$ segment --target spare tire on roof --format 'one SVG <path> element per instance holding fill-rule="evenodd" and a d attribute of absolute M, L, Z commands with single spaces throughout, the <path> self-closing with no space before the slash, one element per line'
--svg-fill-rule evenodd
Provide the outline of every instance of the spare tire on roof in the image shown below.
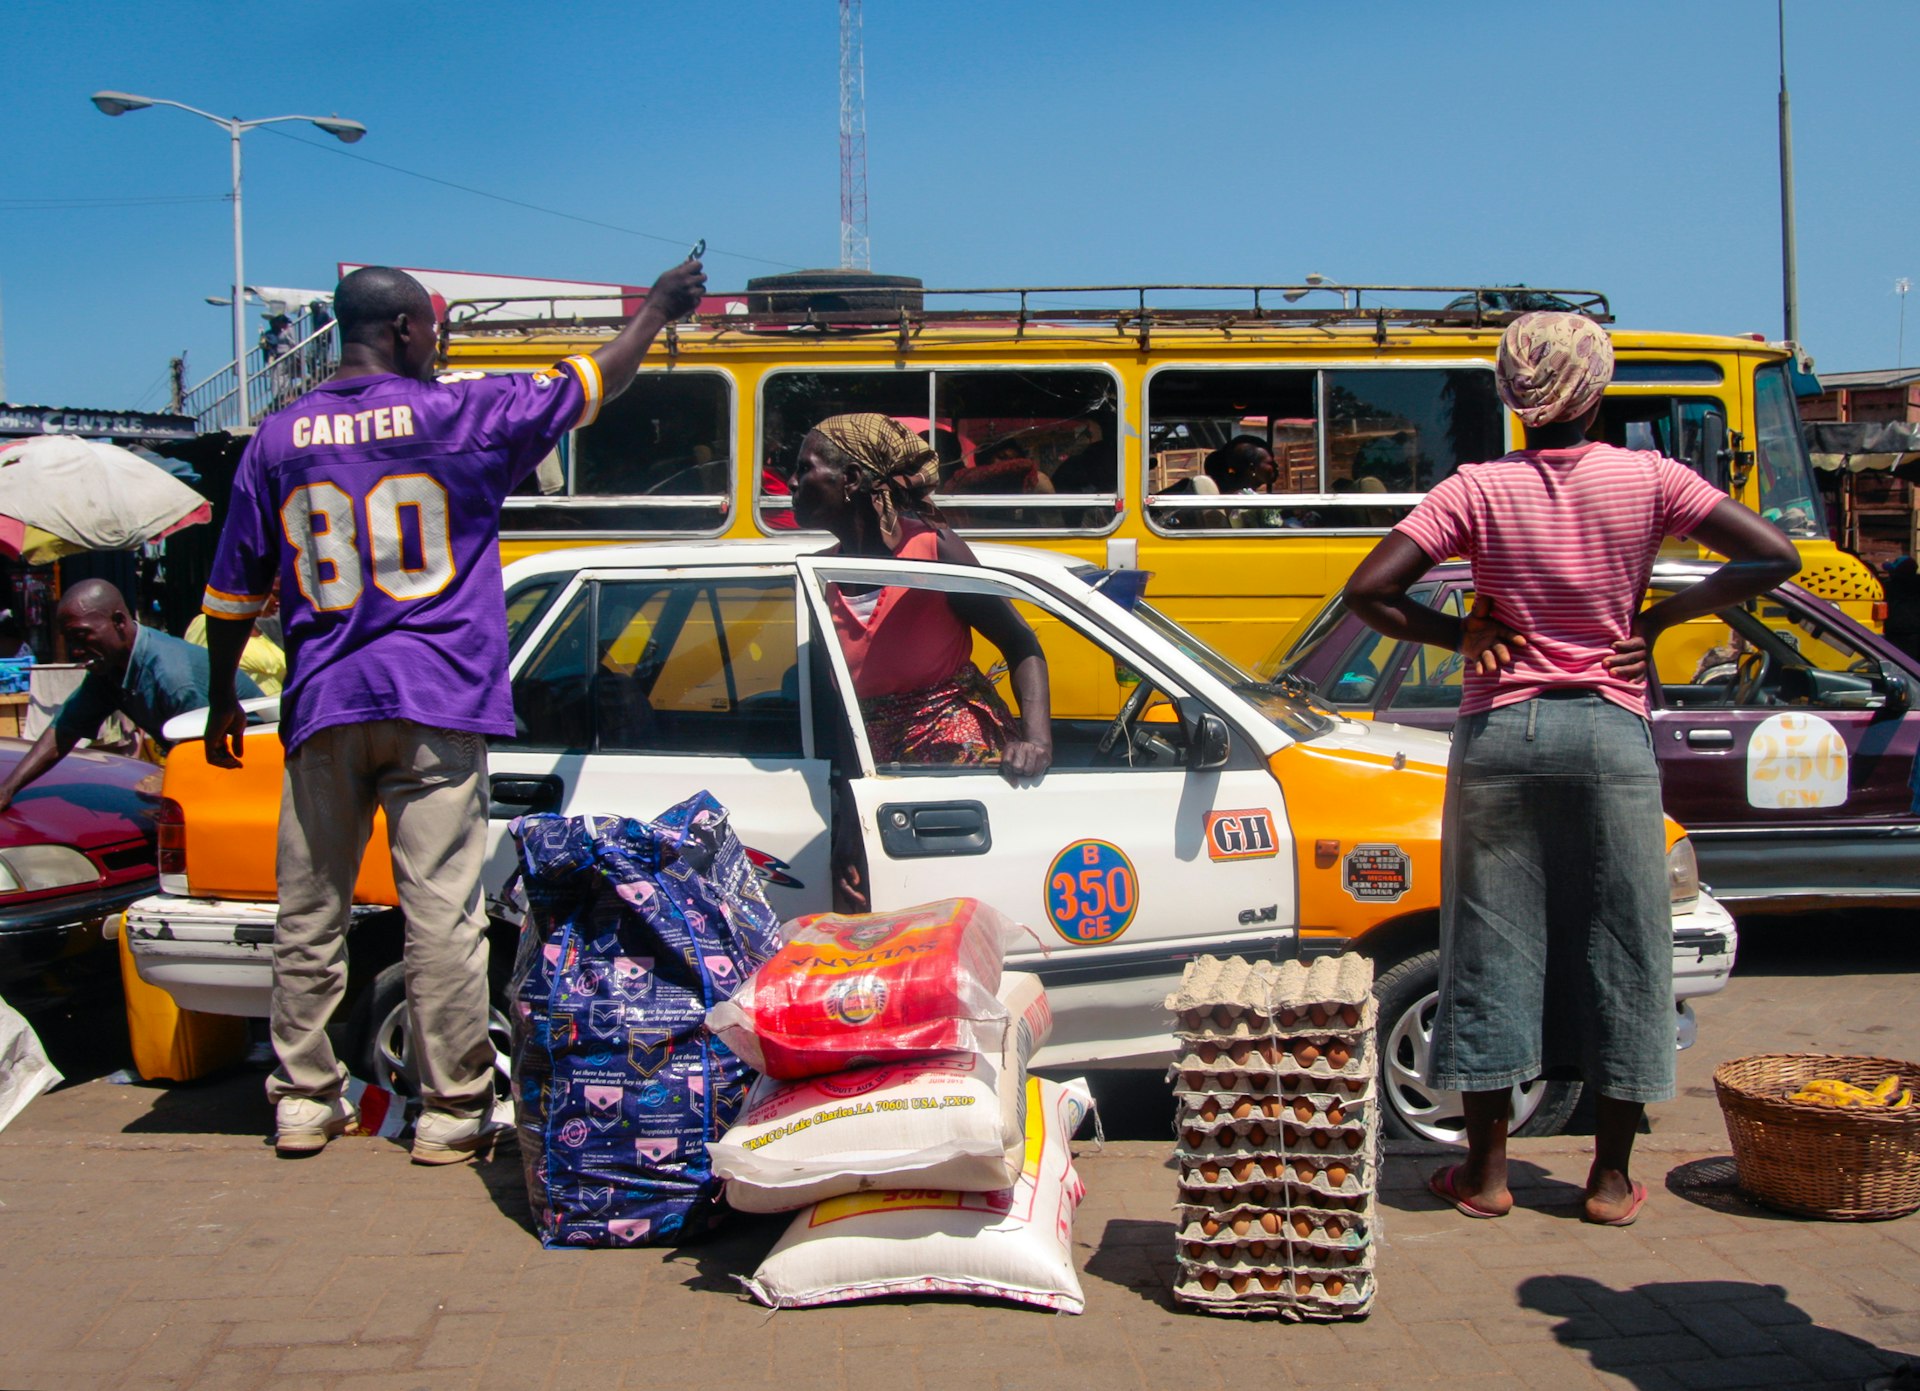
<path fill-rule="evenodd" d="M 889 275 L 850 269 L 810 270 L 751 278 L 747 284 L 749 313 L 757 315 L 803 316 L 810 311 L 820 313 L 861 312 L 872 311 L 891 318 L 902 310 L 919 311 L 923 306 L 923 281 L 916 277 Z"/>

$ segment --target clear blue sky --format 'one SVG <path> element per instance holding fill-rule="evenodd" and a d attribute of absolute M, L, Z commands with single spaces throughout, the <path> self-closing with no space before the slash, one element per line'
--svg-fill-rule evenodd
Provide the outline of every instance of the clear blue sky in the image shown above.
<path fill-rule="evenodd" d="M 873 264 L 943 285 L 1147 280 L 1509 282 L 1603 288 L 1630 326 L 1780 334 L 1775 14 L 1771 0 L 1616 0 L 1612 3 L 1206 3 L 865 0 Z M 701 236 L 716 289 L 785 265 L 834 265 L 838 257 L 837 8 L 833 0 L 555 5 L 237 4 L 15 1 L 6 7 L 9 148 L 0 196 L 0 304 L 9 400 L 106 408 L 159 404 L 168 356 L 185 348 L 196 378 L 228 358 L 226 312 L 203 303 L 231 277 L 226 137 L 210 123 L 160 108 L 107 120 L 86 98 L 116 87 L 248 118 L 294 112 L 351 115 L 372 132 L 350 153 L 667 239 L 658 242 L 495 203 L 351 159 L 311 126 L 246 137 L 248 281 L 325 288 L 341 259 L 643 283 Z M 1908 0 L 1788 0 L 1789 70 L 1795 114 L 1803 336 L 1824 371 L 1894 365 L 1898 276 L 1920 276 L 1920 5 Z M 1906 361 L 1920 363 L 1920 302 L 1913 303 Z"/>

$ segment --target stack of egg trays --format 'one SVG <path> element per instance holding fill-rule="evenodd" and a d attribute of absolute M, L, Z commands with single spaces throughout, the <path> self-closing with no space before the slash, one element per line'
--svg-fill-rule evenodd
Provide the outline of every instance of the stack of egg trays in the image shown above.
<path fill-rule="evenodd" d="M 1166 1002 L 1179 1018 L 1179 1044 L 1173 1069 L 1181 1192 L 1177 1212 L 1178 1301 L 1210 1312 L 1323 1319 L 1361 1316 L 1371 1305 L 1374 1287 L 1375 1190 L 1379 1158 L 1370 963 L 1358 957 L 1324 958 L 1312 967 L 1203 958 L 1190 965 L 1180 991 Z"/>

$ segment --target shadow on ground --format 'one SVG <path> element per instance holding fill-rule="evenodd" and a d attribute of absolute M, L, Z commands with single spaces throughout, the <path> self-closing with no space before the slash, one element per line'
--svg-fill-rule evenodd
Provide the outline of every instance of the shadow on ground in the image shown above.
<path fill-rule="evenodd" d="M 1561 1345 L 1586 1353 L 1594 1370 L 1649 1389 L 1676 1385 L 1819 1388 L 1857 1388 L 1863 1379 L 1889 1373 L 1904 1363 L 1903 1356 L 1820 1324 L 1786 1298 L 1783 1287 L 1738 1281 L 1653 1282 L 1618 1290 L 1583 1276 L 1543 1275 L 1524 1280 L 1515 1291 L 1521 1307 L 1559 1318 L 1552 1332 Z"/>
<path fill-rule="evenodd" d="M 1086 1276 L 1127 1290 L 1145 1301 L 1167 1310 L 1175 1310 L 1172 1292 L 1177 1267 L 1174 1223 L 1170 1220 L 1111 1219 L 1095 1243 L 1076 1241 L 1076 1245 L 1090 1252 L 1083 1263 Z"/>

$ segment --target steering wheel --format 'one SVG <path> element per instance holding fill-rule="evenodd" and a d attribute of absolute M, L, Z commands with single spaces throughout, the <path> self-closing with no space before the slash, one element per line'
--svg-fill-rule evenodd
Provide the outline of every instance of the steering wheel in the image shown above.
<path fill-rule="evenodd" d="M 1142 711 L 1154 691 L 1150 683 L 1143 679 L 1139 681 L 1128 695 L 1118 713 L 1103 733 L 1096 746 L 1096 752 L 1101 755 L 1108 755 L 1117 743 L 1126 740 L 1130 743 L 1129 728 Z"/>
<path fill-rule="evenodd" d="M 1754 647 L 1741 652 L 1738 658 L 1732 703 L 1741 706 L 1758 704 L 1761 691 L 1767 679 L 1773 673 L 1774 663 L 1772 655 L 1764 649 Z"/>

